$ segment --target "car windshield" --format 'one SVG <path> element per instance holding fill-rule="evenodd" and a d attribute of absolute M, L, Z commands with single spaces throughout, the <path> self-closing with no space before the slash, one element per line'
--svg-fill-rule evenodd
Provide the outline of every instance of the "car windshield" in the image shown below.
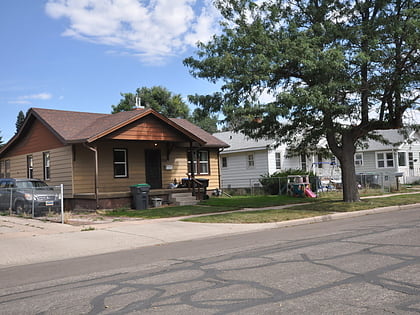
<path fill-rule="evenodd" d="M 19 181 L 15 183 L 18 188 L 33 188 L 48 187 L 48 185 L 41 181 Z"/>

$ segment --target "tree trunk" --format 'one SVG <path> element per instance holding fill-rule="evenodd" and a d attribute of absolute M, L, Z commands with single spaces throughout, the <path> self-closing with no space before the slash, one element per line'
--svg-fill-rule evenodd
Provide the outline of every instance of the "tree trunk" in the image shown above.
<path fill-rule="evenodd" d="M 339 158 L 341 166 L 342 181 L 343 189 L 343 202 L 356 202 L 360 201 L 360 199 L 356 177 L 354 160 L 354 156 L 356 148 L 354 143 L 349 136 L 343 136 L 342 150 L 342 154 Z"/>

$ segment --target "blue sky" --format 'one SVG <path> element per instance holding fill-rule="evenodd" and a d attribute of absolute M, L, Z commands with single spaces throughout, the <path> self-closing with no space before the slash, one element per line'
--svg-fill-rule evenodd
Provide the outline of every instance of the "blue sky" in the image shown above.
<path fill-rule="evenodd" d="M 110 113 L 112 105 L 117 104 L 121 98 L 119 92 L 133 92 L 139 87 L 160 85 L 168 88 L 172 92 L 184 96 L 197 93 L 203 94 L 213 92 L 217 88 L 207 81 L 193 78 L 182 63 L 183 59 L 194 54 L 196 40 L 205 41 L 217 31 L 218 13 L 211 5 L 211 0 L 152 0 L 148 1 L 120 0 L 1 0 L 0 5 L 0 40 L 3 44 L 0 50 L 0 133 L 5 143 L 14 135 L 16 119 L 20 109 L 24 112 L 33 107 L 104 113 Z"/>

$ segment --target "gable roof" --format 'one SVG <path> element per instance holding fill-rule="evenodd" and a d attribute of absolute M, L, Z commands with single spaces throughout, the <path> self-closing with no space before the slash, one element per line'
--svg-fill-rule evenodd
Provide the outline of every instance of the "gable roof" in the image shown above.
<path fill-rule="evenodd" d="M 58 110 L 35 108 L 31 108 L 19 133 L 12 138 L 0 151 L 0 154 L 19 138 L 20 134 L 24 131 L 33 119 L 37 119 L 43 123 L 63 144 L 75 143 L 92 142 L 101 138 L 129 124 L 146 116 L 151 115 L 169 125 L 193 141 L 197 142 L 200 146 L 209 147 L 225 147 L 229 145 L 211 135 L 197 126 L 183 119 L 169 119 L 150 108 L 146 109 L 140 109 L 112 114 L 107 114 Z"/>
<path fill-rule="evenodd" d="M 376 134 L 381 135 L 391 143 L 389 144 L 385 144 L 372 139 L 369 139 L 366 143 L 368 148 L 360 148 L 357 150 L 358 152 L 363 151 L 378 151 L 396 149 L 400 148 L 404 143 L 408 140 L 405 135 L 400 133 L 398 129 L 392 129 L 388 130 L 384 130 L 376 131 Z M 413 131 L 409 133 L 409 139 L 415 139 L 417 136 L 417 141 L 420 141 L 420 136 Z"/>
<path fill-rule="evenodd" d="M 232 132 L 232 131 L 216 133 L 212 135 L 224 142 L 228 143 L 231 146 L 223 151 L 225 153 L 241 152 L 259 150 L 264 150 L 276 144 L 276 141 L 271 139 L 270 140 L 262 139 L 257 140 L 249 138 L 242 133 Z"/>

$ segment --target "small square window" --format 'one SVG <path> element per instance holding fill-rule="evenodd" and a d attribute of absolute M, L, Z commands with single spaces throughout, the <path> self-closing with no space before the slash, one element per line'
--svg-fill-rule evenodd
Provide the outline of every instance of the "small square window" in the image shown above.
<path fill-rule="evenodd" d="M 115 149 L 113 150 L 114 164 L 114 177 L 117 178 L 123 178 L 128 177 L 127 156 L 127 150 L 125 149 Z"/>
<path fill-rule="evenodd" d="M 363 153 L 356 153 L 354 157 L 354 162 L 356 166 L 362 166 L 363 164 Z"/>

